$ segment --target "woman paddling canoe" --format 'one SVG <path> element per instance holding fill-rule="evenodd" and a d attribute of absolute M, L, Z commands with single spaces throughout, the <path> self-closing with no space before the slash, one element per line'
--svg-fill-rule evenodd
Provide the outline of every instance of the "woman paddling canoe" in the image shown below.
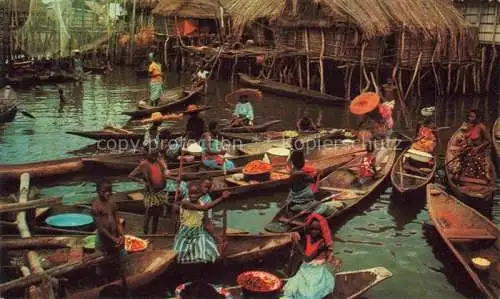
<path fill-rule="evenodd" d="M 283 289 L 284 293 L 283 299 L 297 299 L 322 298 L 333 292 L 335 287 L 335 277 L 330 271 L 327 265 L 332 263 L 337 269 L 341 267 L 342 262 L 333 255 L 333 243 L 330 229 L 325 218 L 318 214 L 313 213 L 307 219 L 305 225 L 305 235 L 303 241 L 298 233 L 293 233 L 292 240 L 296 243 L 302 241 L 300 245 L 296 247 L 303 256 L 303 262 L 298 271 L 286 284 Z"/>

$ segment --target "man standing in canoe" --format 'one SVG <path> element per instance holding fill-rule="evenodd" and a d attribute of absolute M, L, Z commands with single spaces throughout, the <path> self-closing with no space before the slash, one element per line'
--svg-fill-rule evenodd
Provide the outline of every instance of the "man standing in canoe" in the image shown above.
<path fill-rule="evenodd" d="M 124 288 L 126 288 L 126 281 L 124 273 L 126 265 L 124 261 L 126 254 L 124 247 L 124 231 L 117 215 L 117 208 L 115 204 L 111 202 L 112 188 L 111 184 L 107 182 L 102 182 L 96 185 L 96 190 L 98 194 L 98 199 L 93 200 L 91 206 L 91 213 L 97 228 L 96 243 L 96 247 L 105 254 L 111 257 L 113 266 L 99 267 L 100 275 L 107 276 L 121 276 Z"/>
<path fill-rule="evenodd" d="M 205 124 L 204 120 L 200 117 L 199 112 L 207 109 L 193 105 L 188 105 L 187 109 L 183 113 L 188 115 L 188 118 L 186 126 L 186 138 L 188 141 L 192 140 L 199 141 L 202 135 L 205 131 Z"/>
<path fill-rule="evenodd" d="M 150 105 L 154 106 L 158 106 L 161 96 L 163 92 L 163 74 L 161 69 L 161 65 L 155 61 L 155 56 L 152 51 L 149 55 L 150 64 L 148 68 L 149 78 L 150 76 L 150 93 L 149 95 Z"/>

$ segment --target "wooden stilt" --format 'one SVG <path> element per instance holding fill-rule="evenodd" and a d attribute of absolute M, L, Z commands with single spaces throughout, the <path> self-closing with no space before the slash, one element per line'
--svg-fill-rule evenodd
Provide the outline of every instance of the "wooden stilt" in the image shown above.
<path fill-rule="evenodd" d="M 323 95 L 325 92 L 325 87 L 324 68 L 324 61 L 325 42 L 324 31 L 325 30 L 321 29 L 321 49 L 319 61 L 320 71 L 320 91 Z"/>
<path fill-rule="evenodd" d="M 133 0 L 132 14 L 132 18 L 130 32 L 130 37 L 129 50 L 128 63 L 131 64 L 133 60 L 133 54 L 135 50 L 135 40 L 134 35 L 135 37 L 136 16 L 136 1 L 138 0 Z"/>
<path fill-rule="evenodd" d="M 297 59 L 298 63 L 297 70 L 298 73 L 299 85 L 302 89 L 303 88 L 303 84 L 302 71 L 302 64 L 300 58 L 300 57 Z"/>
<path fill-rule="evenodd" d="M 234 79 L 236 70 L 236 66 L 238 62 L 238 57 L 236 54 L 232 68 L 231 77 L 231 90 L 233 90 L 234 86 Z"/>
<path fill-rule="evenodd" d="M 310 67 L 309 48 L 309 41 L 308 30 L 306 27 L 304 30 L 305 45 L 306 51 L 306 67 L 307 85 L 307 89 L 310 89 Z"/>

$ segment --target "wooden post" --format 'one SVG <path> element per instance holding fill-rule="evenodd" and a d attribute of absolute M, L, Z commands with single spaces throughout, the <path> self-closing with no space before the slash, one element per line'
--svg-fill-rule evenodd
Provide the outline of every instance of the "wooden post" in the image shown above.
<path fill-rule="evenodd" d="M 298 62 L 298 72 L 299 84 L 302 89 L 303 87 L 303 83 L 302 72 L 301 61 L 299 57 Z"/>
<path fill-rule="evenodd" d="M 30 177 L 28 173 L 23 173 L 20 178 L 19 200 L 19 204 L 27 204 L 28 200 L 29 192 Z M 29 297 L 38 297 L 41 295 L 45 298 L 55 298 L 55 296 L 51 286 L 50 285 L 50 278 L 49 281 L 44 281 L 43 290 L 37 287 L 32 286 L 29 291 Z M 26 216 L 26 212 L 22 211 L 17 214 L 16 221 L 17 226 L 21 236 L 21 238 L 30 238 L 31 234 L 27 223 Z M 30 272 L 36 273 L 43 273 L 44 271 L 41 265 L 39 257 L 36 251 L 28 251 L 26 255 L 27 260 L 30 267 Z M 26 273 L 28 271 L 23 271 Z"/>
<path fill-rule="evenodd" d="M 324 63 L 323 58 L 324 60 L 325 42 L 324 31 L 325 30 L 321 29 L 321 47 L 319 64 L 320 66 L 320 91 L 323 95 L 325 92 L 324 65 Z"/>
<path fill-rule="evenodd" d="M 306 28 L 304 29 L 304 33 L 306 52 L 306 66 L 307 84 L 307 89 L 310 89 L 310 67 L 309 48 L 309 44 L 308 29 Z"/>
<path fill-rule="evenodd" d="M 133 0 L 132 17 L 132 19 L 130 31 L 130 37 L 129 52 L 128 63 L 131 64 L 133 60 L 133 55 L 135 48 L 135 37 L 136 9 L 136 1 L 138 0 Z"/>
<path fill-rule="evenodd" d="M 234 63 L 232 67 L 231 78 L 231 90 L 233 90 L 234 86 L 234 78 L 236 70 L 236 66 L 238 62 L 238 55 L 236 55 L 234 61 Z"/>

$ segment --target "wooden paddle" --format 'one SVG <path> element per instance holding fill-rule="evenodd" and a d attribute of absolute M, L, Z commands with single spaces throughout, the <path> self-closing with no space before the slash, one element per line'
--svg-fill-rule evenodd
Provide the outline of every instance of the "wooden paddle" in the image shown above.
<path fill-rule="evenodd" d="M 35 116 L 34 116 L 30 113 L 26 111 L 22 110 L 19 110 L 20 113 L 25 116 L 30 118 L 35 119 Z"/>

